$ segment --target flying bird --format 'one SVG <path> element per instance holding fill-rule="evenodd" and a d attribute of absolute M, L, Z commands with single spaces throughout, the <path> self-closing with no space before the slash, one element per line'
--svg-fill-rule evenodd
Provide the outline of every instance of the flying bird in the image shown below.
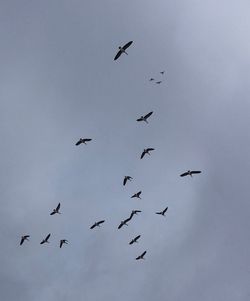
<path fill-rule="evenodd" d="M 154 78 L 150 78 L 149 81 L 154 81 Z"/>
<path fill-rule="evenodd" d="M 165 72 L 166 71 L 163 71 L 159 72 L 163 75 Z"/>
<path fill-rule="evenodd" d="M 52 215 L 53 215 L 57 213 L 58 214 L 62 214 L 59 212 L 60 206 L 60 202 L 54 210 L 53 208 L 53 211 L 49 214 Z"/>
<path fill-rule="evenodd" d="M 122 220 L 118 227 L 118 229 L 122 228 L 124 225 L 128 226 L 127 222 L 131 219 L 130 217 L 128 218 L 123 221 Z"/>
<path fill-rule="evenodd" d="M 122 47 L 121 46 L 117 47 L 119 48 L 119 50 L 116 55 L 114 59 L 115 60 L 116 60 L 120 57 L 122 53 L 124 53 L 128 55 L 128 54 L 125 50 L 134 42 L 132 41 L 129 42 Z"/>
<path fill-rule="evenodd" d="M 163 82 L 161 81 L 158 81 L 154 83 L 158 84 L 161 84 Z"/>
<path fill-rule="evenodd" d="M 150 155 L 150 151 L 153 151 L 155 149 L 153 148 L 146 148 L 148 149 L 144 149 L 141 155 L 140 159 L 142 159 L 145 155 L 146 154 Z"/>
<path fill-rule="evenodd" d="M 48 241 L 51 235 L 50 232 L 46 237 L 46 238 L 41 241 L 40 244 L 49 243 L 49 241 Z"/>
<path fill-rule="evenodd" d="M 139 238 L 142 236 L 140 235 L 137 236 L 128 243 L 131 245 L 134 243 L 137 243 Z"/>
<path fill-rule="evenodd" d="M 125 176 L 123 182 L 124 187 L 129 179 L 130 182 L 133 178 L 130 176 Z"/>
<path fill-rule="evenodd" d="M 145 259 L 144 256 L 145 255 L 147 251 L 144 251 L 143 253 L 136 258 L 136 260 Z"/>
<path fill-rule="evenodd" d="M 136 214 L 141 212 L 141 210 L 132 210 L 130 217 L 131 220 L 133 216 L 136 215 L 138 215 Z"/>
<path fill-rule="evenodd" d="M 192 177 L 193 174 L 198 174 L 202 172 L 200 171 L 192 171 L 188 170 L 188 171 L 180 175 L 182 177 L 187 176 L 188 175 Z"/>
<path fill-rule="evenodd" d="M 142 191 L 140 191 L 131 196 L 131 198 L 140 198 L 141 200 L 140 194 L 141 196 Z"/>
<path fill-rule="evenodd" d="M 156 212 L 156 214 L 165 216 L 165 214 L 168 209 L 168 207 L 166 207 L 163 211 L 159 212 Z"/>
<path fill-rule="evenodd" d="M 89 228 L 92 229 L 96 227 L 100 227 L 101 224 L 105 222 L 105 220 L 101 220 L 101 221 L 96 222 Z"/>
<path fill-rule="evenodd" d="M 31 236 L 29 235 L 25 235 L 21 237 L 20 245 L 22 245 L 25 240 L 29 241 L 29 239 L 27 239 Z"/>
<path fill-rule="evenodd" d="M 140 117 L 140 118 L 137 119 L 138 122 L 143 121 L 147 123 L 148 123 L 147 119 L 153 114 L 153 111 L 149 112 L 149 113 L 145 115 Z"/>
<path fill-rule="evenodd" d="M 87 138 L 80 138 L 79 141 L 77 141 L 75 145 L 77 146 L 83 143 L 83 144 L 87 144 L 85 143 L 88 142 L 92 140 L 93 139 Z"/>
<path fill-rule="evenodd" d="M 63 244 L 68 244 L 68 240 L 64 239 L 60 240 L 60 248 L 62 248 Z"/>

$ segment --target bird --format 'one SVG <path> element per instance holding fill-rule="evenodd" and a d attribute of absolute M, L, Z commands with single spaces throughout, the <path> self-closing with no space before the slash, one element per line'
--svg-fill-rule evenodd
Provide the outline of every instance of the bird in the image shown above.
<path fill-rule="evenodd" d="M 129 179 L 130 182 L 133 178 L 130 176 L 125 176 L 123 182 L 124 187 Z"/>
<path fill-rule="evenodd" d="M 163 71 L 159 72 L 163 75 L 165 72 L 166 71 Z"/>
<path fill-rule="evenodd" d="M 120 49 L 119 50 L 116 55 L 114 59 L 115 60 L 116 60 L 120 57 L 122 53 L 124 53 L 128 55 L 126 51 L 125 50 L 134 42 L 132 41 L 131 41 L 127 43 L 122 47 L 121 46 L 117 47 Z"/>
<path fill-rule="evenodd" d="M 153 114 L 153 111 L 150 112 L 146 114 L 147 115 L 142 116 L 136 120 L 139 121 L 137 122 L 143 121 L 147 123 L 148 123 L 147 119 Z"/>
<path fill-rule="evenodd" d="M 158 81 L 154 83 L 158 84 L 161 84 L 163 82 L 161 81 Z"/>
<path fill-rule="evenodd" d="M 159 212 L 156 212 L 156 214 L 160 215 L 165 216 L 165 214 L 168 209 L 168 207 L 166 207 L 163 211 Z"/>
<path fill-rule="evenodd" d="M 144 149 L 141 155 L 140 159 L 142 159 L 145 155 L 146 154 L 150 155 L 150 153 L 149 152 L 154 150 L 154 148 L 146 148 L 148 149 Z"/>
<path fill-rule="evenodd" d="M 21 237 L 20 245 L 22 245 L 25 240 L 29 241 L 29 239 L 27 239 L 31 236 L 29 235 L 25 235 Z"/>
<path fill-rule="evenodd" d="M 143 191 L 140 191 L 136 193 L 131 196 L 131 198 L 140 198 L 141 200 L 140 196 L 142 192 Z"/>
<path fill-rule="evenodd" d="M 46 238 L 41 241 L 40 244 L 49 243 L 48 239 L 50 238 L 51 234 L 49 233 L 46 237 Z"/>
<path fill-rule="evenodd" d="M 187 176 L 188 175 L 192 177 L 193 174 L 198 174 L 202 172 L 200 171 L 192 171 L 188 170 L 188 171 L 180 175 L 182 177 Z"/>
<path fill-rule="evenodd" d="M 145 259 L 144 256 L 145 255 L 147 251 L 144 251 L 143 253 L 136 258 L 136 260 Z"/>
<path fill-rule="evenodd" d="M 64 239 L 60 240 L 60 248 L 62 248 L 63 244 L 68 244 L 68 240 Z"/>
<path fill-rule="evenodd" d="M 54 210 L 53 208 L 53 211 L 49 214 L 52 215 L 53 215 L 57 213 L 58 214 L 62 214 L 59 212 L 60 206 L 60 202 Z"/>
<path fill-rule="evenodd" d="M 142 236 L 140 235 L 137 236 L 128 243 L 131 245 L 134 243 L 137 243 L 138 241 L 137 240 Z"/>
<path fill-rule="evenodd" d="M 131 220 L 133 216 L 136 215 L 138 215 L 136 214 L 141 212 L 141 210 L 132 210 L 130 217 Z"/>
<path fill-rule="evenodd" d="M 154 81 L 154 78 L 150 78 L 149 81 Z"/>
<path fill-rule="evenodd" d="M 121 222 L 118 227 L 118 229 L 122 228 L 124 225 L 128 226 L 127 222 L 132 218 L 130 217 L 122 221 Z"/>
<path fill-rule="evenodd" d="M 75 145 L 77 146 L 83 143 L 83 144 L 87 144 L 85 143 L 88 142 L 92 140 L 93 139 L 87 138 L 80 138 L 79 141 L 77 141 Z"/>
<path fill-rule="evenodd" d="M 101 221 L 96 222 L 89 228 L 92 229 L 96 227 L 100 227 L 101 224 L 105 222 L 105 220 L 101 220 Z"/>

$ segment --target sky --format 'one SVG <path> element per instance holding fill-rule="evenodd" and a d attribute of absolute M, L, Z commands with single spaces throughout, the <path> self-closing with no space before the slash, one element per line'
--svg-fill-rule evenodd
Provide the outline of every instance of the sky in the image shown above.
<path fill-rule="evenodd" d="M 0 174 L 1 199 L 0 222 L 0 298 L 7 301 L 102 300 L 175 301 L 250 300 L 250 269 L 249 262 L 250 242 L 248 232 L 250 226 L 249 179 L 250 162 L 249 117 L 250 40 L 249 1 L 214 0 L 98 1 L 63 0 L 21 1 L 14 0 L 0 2 L 0 135 L 1 139 Z M 141 214 L 132 218 L 128 226 L 118 230 L 119 222 L 130 215 L 132 209 L 141 209 Z M 113 60 L 118 48 L 132 39 L 133 43 L 117 61 Z M 190 169 L 201 170 L 202 174 L 192 177 L 179 178 L 180 173 Z M 135 122 L 137 118 L 153 110 L 148 124 Z M 151 155 L 139 160 L 142 150 L 148 147 L 156 148 Z M 74 146 L 80 137 L 94 139 L 86 145 Z M 102 219 L 106 222 L 98 229 L 88 229 L 94 222 Z M 50 216 L 50 212 L 61 202 L 61 215 Z M 142 200 L 130 199 L 130 195 L 142 189 Z M 51 232 L 50 244 L 40 246 L 40 241 Z M 21 235 L 30 234 L 30 240 L 19 247 Z M 125 175 L 133 176 L 133 180 L 123 187 L 122 182 Z M 139 243 L 129 246 L 129 240 L 140 234 Z M 167 206 L 166 218 L 154 214 Z M 67 239 L 69 244 L 59 249 L 59 239 Z M 145 260 L 134 259 L 147 249 Z M 148 81 L 151 77 L 163 82 L 159 85 Z"/>

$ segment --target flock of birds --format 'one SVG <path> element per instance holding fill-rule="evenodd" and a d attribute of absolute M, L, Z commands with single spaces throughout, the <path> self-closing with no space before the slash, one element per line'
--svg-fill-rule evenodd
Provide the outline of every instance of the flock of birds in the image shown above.
<path fill-rule="evenodd" d="M 119 49 L 117 53 L 114 58 L 116 61 L 123 53 L 127 55 L 126 49 L 132 45 L 133 41 L 130 41 L 123 46 L 119 46 Z M 121 229 L 124 225 L 128 226 L 128 221 L 132 220 L 133 216 L 141 212 L 141 210 L 132 210 L 130 216 L 124 220 L 122 220 L 118 226 L 118 229 Z M 180 177 L 190 176 L 191 178 L 195 174 L 201 173 L 201 171 L 195 170 L 188 170 L 180 175 Z M 143 122 L 148 123 L 148 118 L 153 114 L 153 110 L 145 115 L 143 115 L 137 119 L 137 122 Z M 80 138 L 75 145 L 78 146 L 82 144 L 86 144 L 92 140 L 91 138 Z M 150 156 L 150 152 L 154 151 L 154 148 L 145 148 L 141 154 L 140 159 L 143 159 L 146 154 Z M 95 229 L 93 228 L 100 227 L 106 220 L 100 220 L 91 225 L 90 229 Z M 60 210 L 61 204 L 59 203 L 56 208 L 54 208 L 50 214 L 52 216 L 56 214 L 61 214 Z M 41 245 L 49 243 L 49 239 L 52 233 L 49 233 L 40 243 Z M 21 238 L 20 245 L 22 245 L 25 241 L 29 241 L 30 235 L 22 235 Z M 130 176 L 125 176 L 123 180 L 123 186 L 125 186 L 128 181 L 132 181 L 134 179 Z M 138 235 L 132 239 L 129 243 L 131 245 L 138 242 L 141 236 L 142 235 Z M 131 196 L 131 198 L 137 198 L 141 199 L 141 195 L 142 191 L 138 191 Z M 59 242 L 59 246 L 61 249 L 64 244 L 68 244 L 68 239 L 61 239 Z M 168 206 L 163 210 L 155 213 L 155 214 L 165 216 L 168 209 Z M 146 250 L 134 259 L 138 260 L 145 259 L 144 257 L 147 252 Z M 156 85 L 162 83 L 162 81 L 157 81 L 153 78 L 148 79 L 150 82 L 155 81 Z M 165 71 L 160 72 L 163 76 Z"/>

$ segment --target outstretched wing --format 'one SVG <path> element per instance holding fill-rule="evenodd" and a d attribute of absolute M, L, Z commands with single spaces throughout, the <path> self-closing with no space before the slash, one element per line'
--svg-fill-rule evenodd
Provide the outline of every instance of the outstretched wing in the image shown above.
<path fill-rule="evenodd" d="M 50 213 L 50 215 L 54 215 L 56 213 L 54 211 Z"/>
<path fill-rule="evenodd" d="M 124 177 L 123 184 L 125 186 L 127 181 L 127 177 Z"/>
<path fill-rule="evenodd" d="M 125 51 L 133 42 L 134 41 L 132 41 L 129 42 L 122 47 Z"/>
<path fill-rule="evenodd" d="M 143 121 L 143 117 L 142 119 L 141 117 L 137 119 L 138 123 L 140 121 Z"/>
<path fill-rule="evenodd" d="M 148 251 L 146 251 L 144 251 L 141 255 L 142 259 L 147 252 Z"/>
<path fill-rule="evenodd" d="M 190 173 L 186 172 L 182 174 L 181 173 L 180 177 L 183 177 L 188 175 Z"/>
<path fill-rule="evenodd" d="M 117 60 L 120 56 L 122 53 L 123 52 L 119 50 L 116 55 L 114 59 L 115 60 Z"/>
<path fill-rule="evenodd" d="M 134 240 L 137 241 L 140 237 L 142 235 L 139 235 L 135 237 Z"/>
<path fill-rule="evenodd" d="M 145 119 L 149 118 L 153 113 L 153 112 L 154 111 L 150 112 L 144 116 Z"/>
<path fill-rule="evenodd" d="M 201 171 L 191 171 L 191 174 L 197 174 L 201 173 Z"/>
<path fill-rule="evenodd" d="M 143 151 L 140 158 L 141 159 L 144 157 L 145 153 L 145 151 Z"/>
<path fill-rule="evenodd" d="M 60 203 L 59 203 L 56 208 L 56 211 L 59 211 L 60 207 Z"/>
<path fill-rule="evenodd" d="M 63 244 L 63 240 L 60 240 L 60 248 L 61 248 Z"/>
<path fill-rule="evenodd" d="M 119 230 L 123 225 L 124 225 L 122 221 L 118 227 Z"/>
<path fill-rule="evenodd" d="M 45 241 L 48 241 L 49 237 L 50 239 L 51 234 L 49 233 L 45 239 Z"/>
<path fill-rule="evenodd" d="M 89 228 L 92 229 L 96 227 L 96 223 L 94 224 Z"/>
<path fill-rule="evenodd" d="M 87 142 L 91 141 L 93 139 L 87 138 L 85 138 L 84 141 Z"/>
<path fill-rule="evenodd" d="M 105 222 L 105 220 L 102 220 L 97 223 L 99 225 Z"/>
<path fill-rule="evenodd" d="M 23 238 L 25 237 L 22 237 L 20 243 L 20 245 L 22 245 L 25 239 Z"/>
<path fill-rule="evenodd" d="M 165 214 L 168 209 L 168 207 L 167 207 L 163 210 L 163 214 Z"/>
<path fill-rule="evenodd" d="M 155 148 L 149 148 L 146 150 L 151 151 L 155 150 L 153 149 Z"/>
<path fill-rule="evenodd" d="M 77 146 L 81 144 L 82 142 L 81 138 L 78 142 L 77 141 L 75 145 Z"/>
<path fill-rule="evenodd" d="M 163 213 L 161 212 L 156 212 L 156 214 L 161 215 Z"/>

